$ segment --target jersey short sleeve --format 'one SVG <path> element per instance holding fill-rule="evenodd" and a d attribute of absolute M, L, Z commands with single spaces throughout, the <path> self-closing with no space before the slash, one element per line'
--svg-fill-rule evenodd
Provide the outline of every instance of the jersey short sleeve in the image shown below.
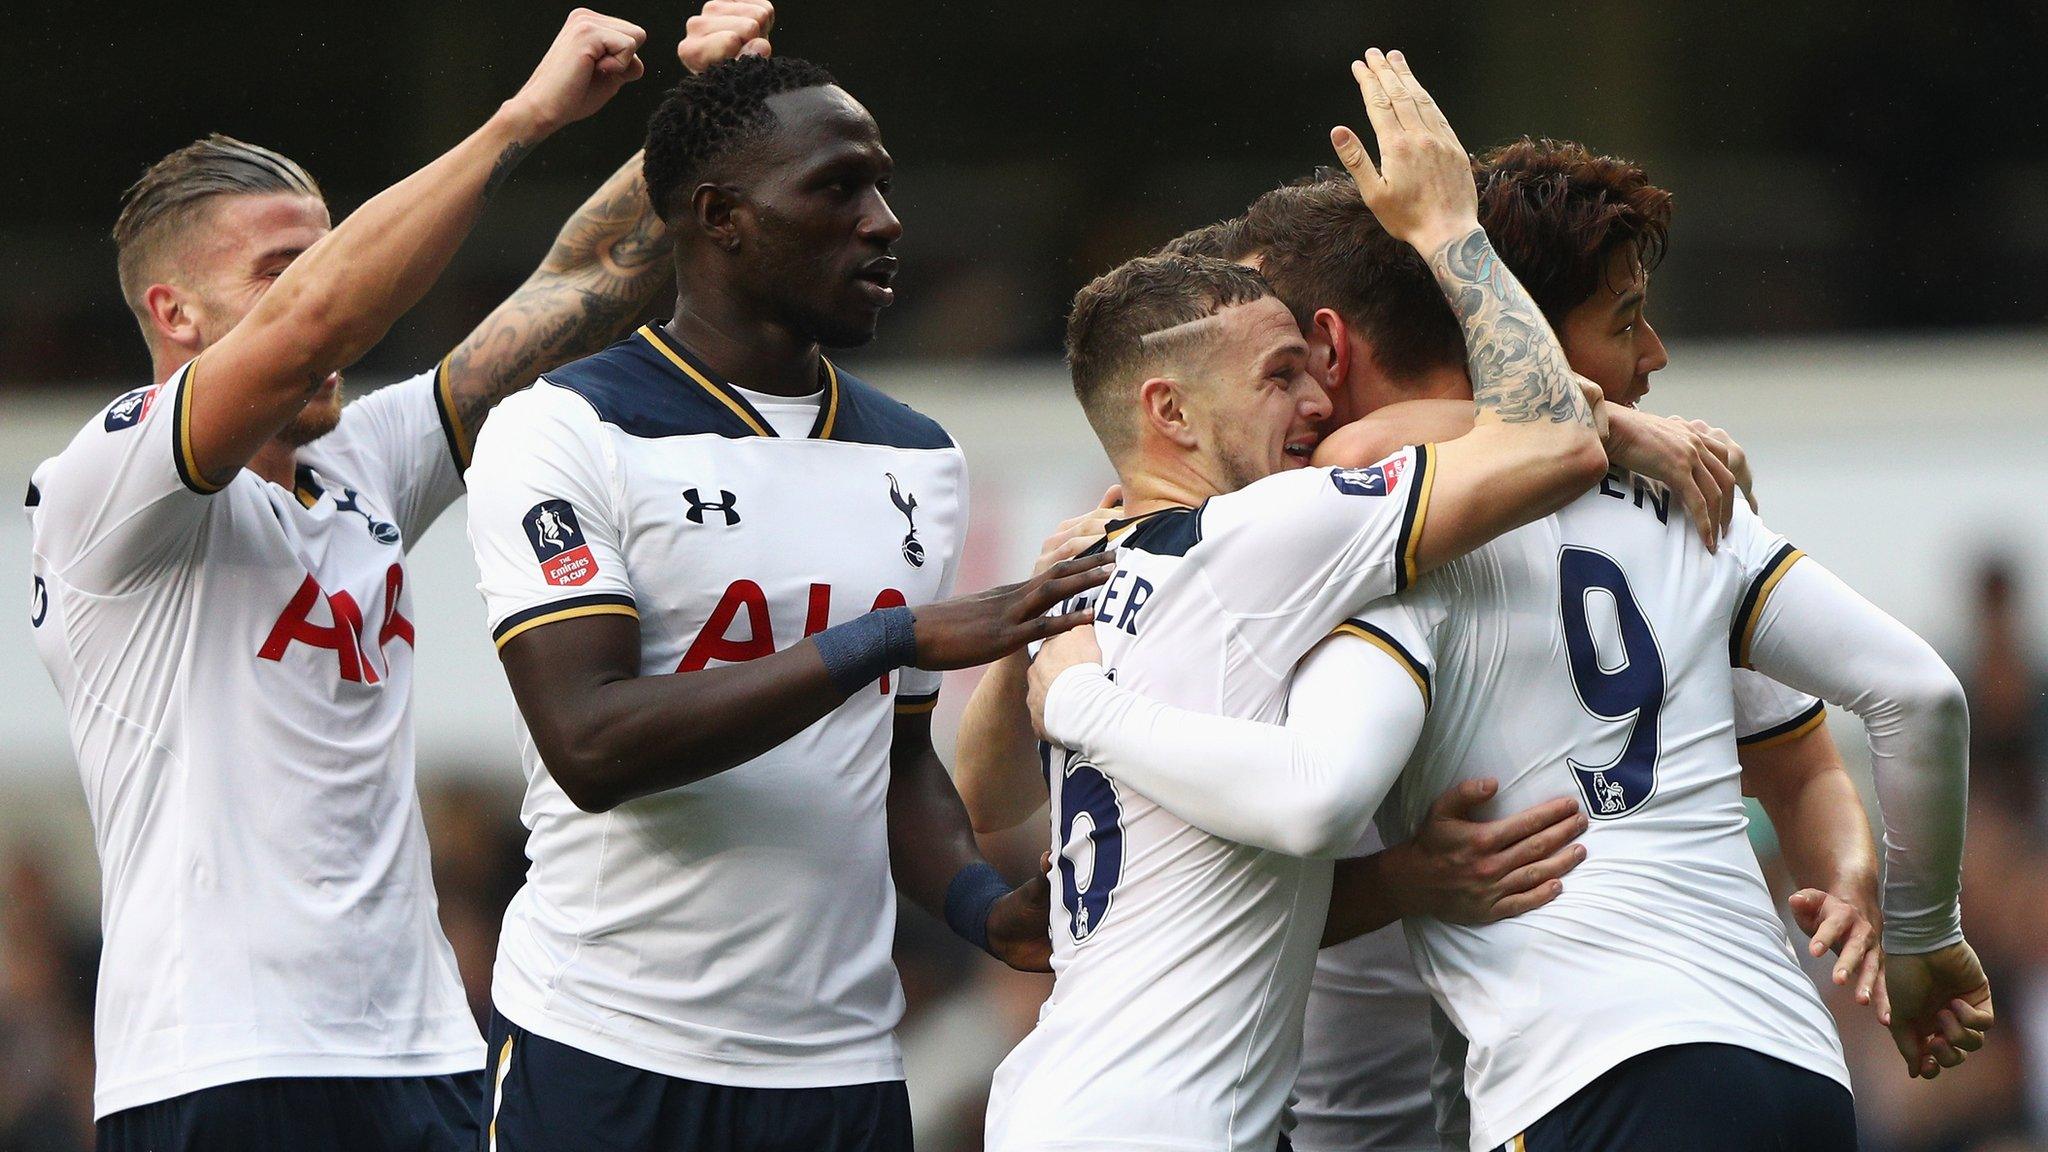
<path fill-rule="evenodd" d="M 1377 649 L 1399 666 L 1414 683 L 1426 710 L 1432 702 L 1436 659 L 1433 642 L 1434 634 L 1444 615 L 1435 597 L 1423 595 L 1419 591 L 1381 599 L 1339 625 L 1332 634 L 1333 638 L 1350 638 Z"/>
<path fill-rule="evenodd" d="M 1788 742 L 1812 731 L 1825 722 L 1825 704 L 1818 698 L 1799 692 L 1747 668 L 1735 668 L 1732 681 L 1738 746 L 1743 749 L 1765 748 Z"/>
<path fill-rule="evenodd" d="M 910 667 L 901 670 L 894 710 L 899 714 L 928 713 L 936 707 L 943 681 L 943 673 Z M 962 548 L 957 547 L 945 559 L 936 599 L 945 600 L 954 596 Z M 967 535 L 969 500 L 963 468 L 959 494 L 960 528 L 957 538 L 964 541 Z"/>
<path fill-rule="evenodd" d="M 596 415 L 578 396 L 544 384 L 503 402 L 479 435 L 470 471 L 469 529 L 494 642 L 500 647 L 528 629 L 560 620 L 603 613 L 637 615 L 636 603 L 623 561 L 623 536 L 613 458 Z"/>
<path fill-rule="evenodd" d="M 440 367 L 374 391 L 346 406 L 338 430 L 302 450 L 302 457 L 316 464 L 323 454 L 350 454 L 355 458 L 346 472 L 351 482 L 373 489 L 386 503 L 410 548 L 441 513 L 463 494 L 462 462 L 446 429 L 446 396 Z"/>
<path fill-rule="evenodd" d="M 1198 524 L 1202 541 L 1216 541 L 1203 568 L 1217 599 L 1259 651 L 1304 651 L 1328 632 L 1333 623 L 1409 586 L 1417 577 L 1416 548 L 1426 520 L 1436 455 L 1429 446 L 1412 446 L 1365 468 L 1309 468 L 1277 474 L 1207 503 Z"/>
<path fill-rule="evenodd" d="M 1723 549 L 1741 568 L 1741 591 L 1730 627 L 1730 664 L 1737 668 L 1751 668 L 1749 652 L 1759 618 L 1772 593 L 1785 574 L 1804 554 L 1780 536 L 1770 531 L 1743 501 L 1737 501 Z"/>
<path fill-rule="evenodd" d="M 35 511 L 35 550 L 49 569 L 73 586 L 95 594 L 119 595 L 139 585 L 191 550 L 212 494 L 220 490 L 202 478 L 189 448 L 189 390 L 197 361 L 183 366 L 161 385 L 128 391 L 92 417 L 60 454 L 42 463 L 32 478 L 29 500 Z"/>

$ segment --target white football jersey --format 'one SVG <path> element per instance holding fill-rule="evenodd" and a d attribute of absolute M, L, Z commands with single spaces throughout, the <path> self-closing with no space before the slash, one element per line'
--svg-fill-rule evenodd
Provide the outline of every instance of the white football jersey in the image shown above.
<path fill-rule="evenodd" d="M 1297 1067 L 1302 1010 L 1329 899 L 1331 864 L 1258 849 L 1204 833 L 1062 749 L 1048 749 L 1056 895 L 1052 915 L 1054 987 L 1035 1028 L 996 1071 L 986 1145 L 994 1152 L 1058 1148 L 1271 1149 Z M 1099 594 L 1095 633 L 1119 683 L 1154 699 L 1225 716 L 1278 721 L 1293 664 L 1349 614 L 1408 584 L 1431 485 L 1433 453 L 1410 448 L 1368 469 L 1301 469 L 1270 477 L 1194 509 L 1170 509 L 1137 519 L 1119 536 L 1116 573 Z"/>
<path fill-rule="evenodd" d="M 1302 1058 L 1292 1108 L 1297 1124 L 1289 1133 L 1295 1152 L 1429 1152 L 1465 1146 L 1463 1067 L 1432 1069 L 1438 1044 L 1432 1028 L 1432 1000 L 1411 956 L 1403 928 L 1397 923 L 1319 951 L 1305 1017 Z M 1748 669 L 1734 670 L 1738 747 L 1766 747 L 1804 734 L 1824 721 L 1824 704 Z M 1377 830 L 1368 830 L 1354 854 L 1369 855 L 1383 847 Z"/>
<path fill-rule="evenodd" d="M 39 465 L 29 490 L 35 644 L 63 699 L 101 867 L 103 949 L 95 1010 L 96 1116 L 227 1083 L 266 1077 L 443 1075 L 481 1067 L 484 1052 L 438 917 L 416 787 L 410 702 L 415 636 L 403 551 L 462 492 L 455 437 L 433 372 L 377 391 L 345 407 L 338 430 L 300 450 L 294 490 L 242 471 L 218 491 L 203 483 L 186 450 L 187 386 L 204 358 L 155 387 L 130 391 L 94 417 L 60 454 Z"/>
<path fill-rule="evenodd" d="M 884 809 L 895 712 L 931 709 L 939 676 L 910 669 L 882 678 L 786 743 L 734 769 L 594 815 L 577 809 L 551 777 L 522 724 L 529 875 L 507 910 L 492 986 L 497 1009 L 522 1028 L 608 1059 L 670 1076 L 743 1087 L 818 1087 L 902 1078 L 893 1030 L 904 1003 L 890 954 L 896 920 Z M 878 607 L 924 604 L 950 595 L 968 513 L 964 456 L 937 424 L 828 364 L 828 383 L 809 437 L 782 437 L 742 396 L 658 328 L 649 326 L 604 352 L 555 371 L 500 406 L 478 440 L 469 521 L 491 628 L 499 644 L 548 622 L 599 612 L 638 616 L 643 676 L 689 671 L 762 657 Z"/>
<path fill-rule="evenodd" d="M 1849 1083 L 1835 1027 L 1794 954 L 1750 846 L 1740 788 L 1731 668 L 1745 664 L 1747 636 L 1777 580 L 1800 555 L 1741 506 L 1717 554 L 1709 554 L 1662 488 L 1612 472 L 1599 486 L 1554 516 L 1509 533 L 1362 614 L 1360 634 L 1409 667 L 1431 708 L 1414 756 L 1378 816 L 1389 842 L 1412 836 L 1435 798 L 1462 779 L 1494 776 L 1502 788 L 1481 814 L 1491 819 L 1562 795 L 1576 798 L 1592 818 L 1585 860 L 1566 881 L 1559 900 L 1522 916 L 1482 927 L 1418 920 L 1404 922 L 1419 971 L 1469 1045 L 1466 1077 L 1473 1149 L 1498 1148 L 1606 1070 L 1631 1056 L 1672 1043 L 1717 1042 L 1743 1046 Z"/>

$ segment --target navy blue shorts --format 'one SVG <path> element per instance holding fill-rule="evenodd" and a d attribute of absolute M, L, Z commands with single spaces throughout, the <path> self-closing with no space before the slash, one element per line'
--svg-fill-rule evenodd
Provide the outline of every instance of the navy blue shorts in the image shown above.
<path fill-rule="evenodd" d="M 671 1077 L 621 1064 L 530 1033 L 494 1012 L 490 1023 L 486 1152 L 913 1152 L 907 1088 L 901 1080 L 833 1087 L 781 1089 L 724 1086 Z"/>
<path fill-rule="evenodd" d="M 1858 1148 L 1851 1092 L 1834 1079 L 1742 1047 L 1708 1042 L 1664 1047 L 1624 1060 L 1566 1100 L 1502 1149 L 1509 1152 L 1853 1152 Z"/>
<path fill-rule="evenodd" d="M 259 1079 L 218 1086 L 112 1113 L 96 1123 L 97 1152 L 312 1152 L 475 1152 L 483 1135 L 478 1102 L 485 1077 L 479 1072 L 431 1077 L 324 1077 Z"/>

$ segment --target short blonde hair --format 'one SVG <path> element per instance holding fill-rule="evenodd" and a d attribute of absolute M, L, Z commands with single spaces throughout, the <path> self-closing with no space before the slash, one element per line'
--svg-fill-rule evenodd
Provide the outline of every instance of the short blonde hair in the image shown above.
<path fill-rule="evenodd" d="M 322 197 L 318 184 L 298 163 L 273 151 L 216 132 L 179 149 L 155 162 L 123 195 L 121 211 L 112 231 L 123 295 L 139 319 L 145 319 L 141 296 L 154 278 L 153 260 L 168 239 L 211 198 L 223 195 L 256 195 L 283 192 Z"/>

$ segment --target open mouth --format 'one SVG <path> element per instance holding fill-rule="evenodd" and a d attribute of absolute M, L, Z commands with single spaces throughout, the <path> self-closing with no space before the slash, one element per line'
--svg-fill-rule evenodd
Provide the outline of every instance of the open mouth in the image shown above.
<path fill-rule="evenodd" d="M 885 307 L 892 303 L 894 298 L 893 281 L 897 271 L 898 259 L 892 256 L 883 256 L 863 266 L 854 274 L 854 278 L 871 302 L 880 307 Z"/>
<path fill-rule="evenodd" d="M 1283 454 L 1291 460 L 1306 463 L 1311 459 L 1318 442 L 1318 437 L 1310 436 L 1289 441 L 1283 448 Z"/>

